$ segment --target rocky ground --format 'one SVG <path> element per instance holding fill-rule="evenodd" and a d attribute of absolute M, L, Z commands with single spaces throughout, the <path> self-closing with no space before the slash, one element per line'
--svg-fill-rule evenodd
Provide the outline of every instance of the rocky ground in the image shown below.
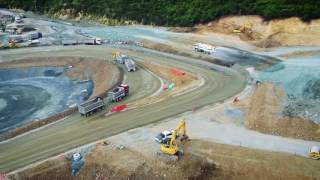
<path fill-rule="evenodd" d="M 253 94 L 249 101 L 250 101 L 247 110 L 247 117 L 246 124 L 249 128 L 265 133 L 295 138 L 313 140 L 320 141 L 320 126 L 312 121 L 311 120 L 294 117 L 282 116 L 281 113 L 283 109 L 283 103 L 286 97 L 282 90 L 278 87 L 274 87 L 276 86 L 267 83 L 259 85 Z"/>

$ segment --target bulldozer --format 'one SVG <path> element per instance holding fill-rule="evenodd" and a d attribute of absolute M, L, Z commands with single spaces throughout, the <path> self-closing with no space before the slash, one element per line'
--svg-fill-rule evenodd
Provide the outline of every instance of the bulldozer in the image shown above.
<path fill-rule="evenodd" d="M 163 144 L 161 144 L 160 151 L 161 151 L 158 155 L 165 156 L 167 160 L 171 160 L 173 161 L 178 160 L 183 154 L 183 150 L 178 146 L 180 146 L 178 141 L 183 142 L 187 140 L 188 138 L 188 136 L 186 134 L 186 125 L 185 120 L 181 120 L 179 123 L 178 127 L 174 130 L 171 138 L 167 143 Z"/>

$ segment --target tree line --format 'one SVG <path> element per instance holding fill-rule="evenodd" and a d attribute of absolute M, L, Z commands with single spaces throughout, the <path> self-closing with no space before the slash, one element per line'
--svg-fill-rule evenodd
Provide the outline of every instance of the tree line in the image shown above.
<path fill-rule="evenodd" d="M 234 15 L 260 15 L 267 20 L 297 16 L 306 21 L 320 17 L 320 0 L 49 0 L 0 0 L 0 7 L 13 8 L 18 8 L 44 13 L 53 13 L 63 9 L 73 9 L 73 12 L 80 12 L 90 14 L 97 16 L 103 16 L 115 19 L 132 20 L 145 24 L 150 24 L 172 26 L 191 26 L 198 23 L 205 23 L 219 18 L 223 16 Z"/>

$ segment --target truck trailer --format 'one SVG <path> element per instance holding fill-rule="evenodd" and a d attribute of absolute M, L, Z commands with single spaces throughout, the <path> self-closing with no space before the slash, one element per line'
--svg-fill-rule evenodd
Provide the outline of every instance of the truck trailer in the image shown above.
<path fill-rule="evenodd" d="M 108 92 L 108 98 L 109 102 L 116 102 L 120 101 L 129 94 L 129 86 L 126 84 L 120 84 L 122 85 L 118 86 L 112 90 Z"/>
<path fill-rule="evenodd" d="M 125 55 L 121 54 L 122 55 L 118 54 L 117 53 L 115 60 L 117 63 L 121 64 L 125 64 L 125 60 L 128 59 L 129 59 L 129 57 Z"/>
<path fill-rule="evenodd" d="M 95 97 L 97 98 L 93 99 L 87 101 L 83 103 L 78 105 L 78 109 L 81 116 L 83 116 L 87 117 L 87 116 L 92 114 L 96 112 L 104 109 L 105 108 L 105 104 L 102 97 Z"/>
<path fill-rule="evenodd" d="M 127 71 L 130 72 L 135 71 L 136 70 L 136 66 L 134 61 L 130 58 L 126 59 L 125 60 L 125 64 L 127 68 Z"/>
<path fill-rule="evenodd" d="M 118 52 L 116 52 L 115 54 L 114 52 L 115 61 L 119 64 L 125 64 L 126 67 L 128 72 L 131 72 L 136 71 L 136 65 L 133 59 L 126 55 L 124 55 Z"/>

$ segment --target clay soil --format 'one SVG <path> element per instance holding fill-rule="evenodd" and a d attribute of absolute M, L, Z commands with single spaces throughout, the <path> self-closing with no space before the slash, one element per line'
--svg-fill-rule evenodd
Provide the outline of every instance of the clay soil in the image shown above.
<path fill-rule="evenodd" d="M 313 160 L 286 154 L 254 150 L 246 148 L 226 145 L 211 143 L 199 140 L 191 140 L 185 144 L 184 150 L 185 154 L 179 161 L 173 162 L 169 162 L 159 158 L 156 154 L 152 157 L 148 157 L 136 151 L 125 149 L 120 150 L 114 145 L 108 145 L 98 144 L 92 152 L 86 156 L 85 164 L 80 171 L 78 176 L 74 177 L 71 176 L 70 162 L 67 160 L 58 159 L 47 161 L 39 165 L 10 176 L 12 180 L 20 179 L 21 180 L 37 180 L 48 179 L 52 180 L 93 179 L 99 180 L 110 179 L 128 179 L 132 180 L 137 179 L 188 179 L 192 180 L 201 179 L 242 179 L 246 180 L 251 179 L 315 179 L 320 176 L 318 169 L 320 168 L 319 163 Z"/>
<path fill-rule="evenodd" d="M 117 81 L 120 75 L 119 69 L 113 64 L 107 61 L 97 60 L 92 58 L 74 57 L 49 57 L 47 58 L 38 58 L 18 60 L 8 62 L 4 62 L 0 64 L 0 68 L 16 68 L 39 67 L 44 67 L 55 66 L 64 67 L 73 66 L 65 73 L 70 77 L 76 79 L 83 80 L 87 80 L 92 79 L 94 83 L 94 89 L 92 97 L 97 96 L 102 94 L 112 87 Z"/>
<path fill-rule="evenodd" d="M 309 140 L 313 140 L 320 141 L 320 126 L 312 121 L 307 119 L 298 118 L 284 117 L 280 116 L 282 108 L 282 103 L 285 98 L 284 92 L 280 89 L 276 87 L 272 84 L 265 83 L 258 86 L 248 103 L 248 115 L 246 123 L 247 127 L 258 131 L 264 133 L 296 138 Z"/>

